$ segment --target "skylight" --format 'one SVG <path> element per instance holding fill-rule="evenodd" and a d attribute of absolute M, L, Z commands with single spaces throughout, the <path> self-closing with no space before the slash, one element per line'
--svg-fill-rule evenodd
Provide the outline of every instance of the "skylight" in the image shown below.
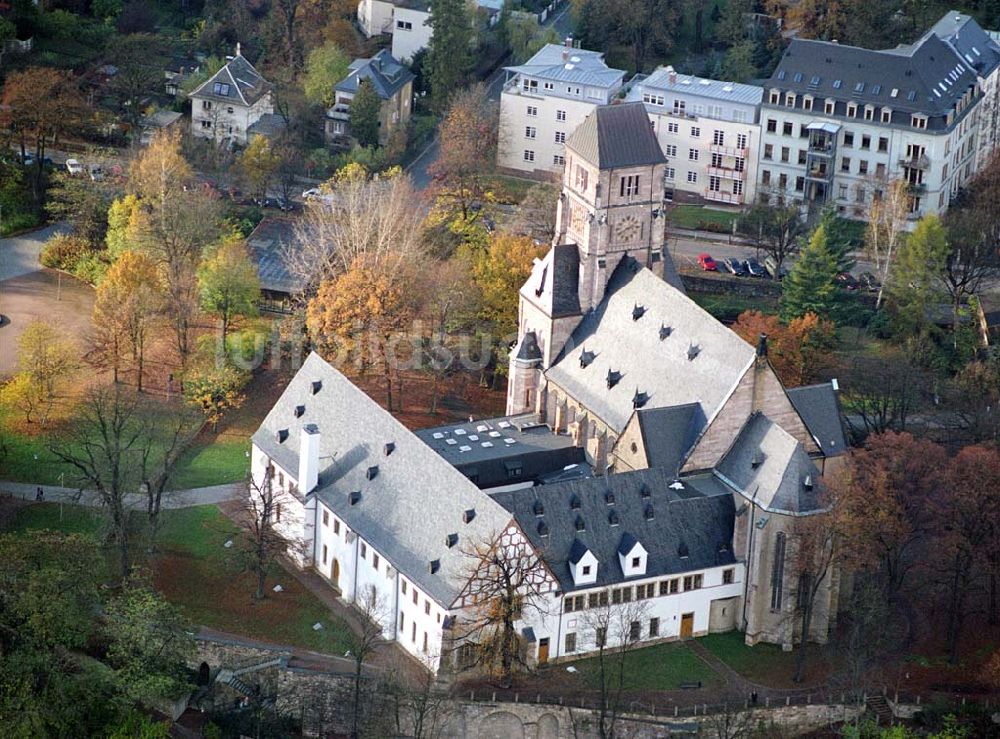
<path fill-rule="evenodd" d="M 803 79 L 803 74 L 799 72 L 794 75 L 793 80 L 794 82 L 798 83 L 802 81 Z"/>
<path fill-rule="evenodd" d="M 840 89 L 842 85 L 842 80 L 837 80 L 833 81 L 833 85 L 834 89 Z"/>

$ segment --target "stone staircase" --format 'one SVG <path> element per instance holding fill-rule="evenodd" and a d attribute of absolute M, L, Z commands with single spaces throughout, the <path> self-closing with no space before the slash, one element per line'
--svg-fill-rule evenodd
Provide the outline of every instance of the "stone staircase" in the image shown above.
<path fill-rule="evenodd" d="M 242 695 L 252 697 L 256 691 L 244 681 L 241 677 L 261 670 L 282 665 L 286 658 L 280 655 L 266 658 L 255 658 L 239 663 L 233 667 L 223 667 L 219 672 L 216 678 L 217 682 L 229 686 Z"/>
<path fill-rule="evenodd" d="M 885 697 L 880 694 L 867 696 L 866 703 L 866 710 L 875 717 L 879 726 L 889 726 L 893 725 L 895 718 L 894 714 Z"/>

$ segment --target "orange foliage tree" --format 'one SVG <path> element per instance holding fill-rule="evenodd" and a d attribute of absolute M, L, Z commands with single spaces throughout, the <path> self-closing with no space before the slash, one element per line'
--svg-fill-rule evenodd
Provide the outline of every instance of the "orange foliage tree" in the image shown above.
<path fill-rule="evenodd" d="M 768 335 L 768 358 L 782 383 L 790 388 L 812 382 L 821 370 L 829 365 L 829 354 L 835 342 L 835 325 L 811 312 L 783 324 L 778 316 L 751 310 L 740 315 L 732 329 L 742 338 L 755 346 L 761 333 Z"/>

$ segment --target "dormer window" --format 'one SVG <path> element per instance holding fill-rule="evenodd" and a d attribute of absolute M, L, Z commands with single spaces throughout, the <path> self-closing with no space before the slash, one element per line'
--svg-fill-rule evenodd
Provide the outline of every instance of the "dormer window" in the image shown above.
<path fill-rule="evenodd" d="M 796 95 L 793 93 L 786 93 L 786 99 L 785 103 L 786 107 L 790 108 L 794 108 L 796 103 Z"/>
<path fill-rule="evenodd" d="M 776 90 L 771 90 L 769 96 L 769 100 L 770 104 L 775 105 L 779 104 L 780 96 L 780 91 Z"/>
<path fill-rule="evenodd" d="M 646 574 L 647 556 L 647 551 L 635 537 L 627 532 L 622 535 L 618 548 L 619 562 L 625 577 L 641 576 Z"/>
<path fill-rule="evenodd" d="M 598 568 L 598 562 L 595 556 L 579 539 L 575 539 L 570 549 L 568 563 L 575 585 L 593 584 L 597 580 Z"/>

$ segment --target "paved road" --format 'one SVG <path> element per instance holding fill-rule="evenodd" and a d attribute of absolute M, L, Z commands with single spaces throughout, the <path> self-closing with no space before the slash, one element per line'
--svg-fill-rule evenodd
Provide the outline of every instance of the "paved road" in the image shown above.
<path fill-rule="evenodd" d="M 55 233 L 67 230 L 65 224 L 56 224 L 51 226 L 19 236 L 0 239 L 0 282 L 34 272 L 40 269 L 39 255 L 46 240 Z"/>
<path fill-rule="evenodd" d="M 242 482 L 221 485 L 174 491 L 165 494 L 161 506 L 165 509 L 174 509 L 221 503 L 241 499 L 246 488 Z M 97 492 L 87 490 L 82 493 L 76 488 L 42 485 L 45 502 L 55 502 L 72 503 L 92 507 L 101 507 L 101 501 Z M 25 500 L 35 500 L 38 484 L 0 481 L 0 493 L 8 494 Z M 139 509 L 145 508 L 147 498 L 138 494 L 130 494 L 125 497 L 129 507 Z"/>

